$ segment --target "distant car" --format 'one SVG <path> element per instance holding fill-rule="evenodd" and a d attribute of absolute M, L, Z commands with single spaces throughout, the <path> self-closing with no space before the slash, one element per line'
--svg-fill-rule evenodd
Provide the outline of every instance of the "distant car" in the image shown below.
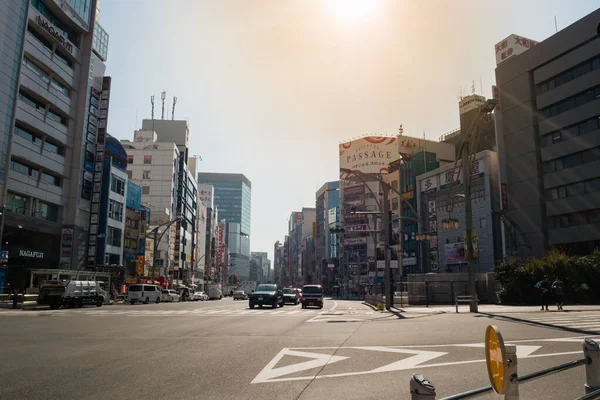
<path fill-rule="evenodd" d="M 284 307 L 283 293 L 276 284 L 260 284 L 250 296 L 249 294 L 249 306 L 252 310 L 257 304 L 261 309 L 264 305 L 269 305 L 273 308 L 280 307 Z"/>
<path fill-rule="evenodd" d="M 233 300 L 246 300 L 248 299 L 248 295 L 243 291 L 235 291 L 233 294 Z"/>
<path fill-rule="evenodd" d="M 324 304 L 323 297 L 323 289 L 321 285 L 305 285 L 302 289 L 302 297 L 301 301 L 303 309 L 312 306 L 322 309 Z"/>
<path fill-rule="evenodd" d="M 292 303 L 295 305 L 299 304 L 301 297 L 299 290 L 296 288 L 285 288 L 284 287 L 283 292 L 284 303 Z"/>
<path fill-rule="evenodd" d="M 175 290 L 169 289 L 163 289 L 161 293 L 161 301 L 168 302 L 179 302 L 180 300 L 180 296 Z"/>
<path fill-rule="evenodd" d="M 192 302 L 193 301 L 206 301 L 209 299 L 208 295 L 201 291 L 197 291 L 196 293 L 195 291 L 191 297 Z"/>

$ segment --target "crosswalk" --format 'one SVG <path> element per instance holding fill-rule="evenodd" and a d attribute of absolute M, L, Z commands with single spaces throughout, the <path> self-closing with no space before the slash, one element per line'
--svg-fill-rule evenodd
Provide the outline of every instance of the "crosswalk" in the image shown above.
<path fill-rule="evenodd" d="M 529 314 L 521 318 L 523 319 L 538 324 L 550 327 L 560 328 L 588 332 L 600 333 L 600 313 L 596 312 L 540 312 L 541 313 Z"/>
<path fill-rule="evenodd" d="M 0 317 L 5 316 L 38 316 L 42 315 L 65 316 L 85 315 L 90 316 L 112 316 L 135 317 L 154 316 L 175 317 L 179 316 L 186 317 L 200 316 L 215 317 L 284 317 L 300 316 L 313 317 L 322 315 L 325 316 L 332 314 L 330 311 L 317 309 L 299 309 L 289 310 L 289 308 L 267 309 L 253 309 L 201 308 L 181 310 L 175 309 L 171 310 L 167 309 L 143 309 L 139 307 L 136 309 L 122 307 L 112 308 L 106 309 L 87 308 L 77 309 L 45 310 L 35 311 L 10 310 L 0 312 Z M 373 311 L 361 310 L 360 312 L 352 311 L 353 315 L 359 314 L 366 315 L 373 314 Z"/>

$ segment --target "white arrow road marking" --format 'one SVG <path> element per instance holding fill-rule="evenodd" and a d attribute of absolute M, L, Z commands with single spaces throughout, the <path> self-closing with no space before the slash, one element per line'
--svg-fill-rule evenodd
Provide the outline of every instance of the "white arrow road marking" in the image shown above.
<path fill-rule="evenodd" d="M 542 346 L 519 345 L 517 345 L 517 357 L 522 358 L 530 355 L 541 348 Z M 485 344 L 483 343 L 477 343 L 475 344 L 465 344 L 455 345 L 452 347 L 460 347 L 481 348 L 485 348 Z"/>
<path fill-rule="evenodd" d="M 268 382 L 276 378 L 281 376 L 299 372 L 304 370 L 308 370 L 337 362 L 348 358 L 349 357 L 336 356 L 318 353 L 291 350 L 287 348 L 283 348 L 275 358 L 272 359 L 254 379 L 251 383 L 263 383 Z M 313 360 L 290 365 L 278 368 L 273 367 L 286 355 L 313 358 Z"/>
<path fill-rule="evenodd" d="M 404 354 L 412 354 L 413 356 L 371 370 L 336 374 L 303 376 L 299 377 L 278 378 L 278 377 L 326 365 L 349 358 L 340 356 L 330 356 L 325 354 L 315 353 L 311 353 L 284 348 L 255 378 L 251 383 L 259 383 L 276 382 L 317 379 L 370 374 L 411 369 L 423 363 L 447 354 L 446 352 L 438 352 L 419 350 L 410 350 L 390 347 L 376 346 L 366 346 L 364 347 L 342 347 L 342 349 L 349 349 L 388 352 Z M 286 355 L 290 355 L 315 358 L 315 360 L 300 363 L 274 369 L 273 367 Z"/>
<path fill-rule="evenodd" d="M 398 348 L 380 347 L 354 347 L 357 349 L 372 351 L 388 352 L 404 354 L 414 354 L 412 356 L 369 371 L 371 373 L 386 372 L 403 370 L 412 368 L 418 365 L 447 354 L 447 352 L 440 352 L 417 350 L 410 350 Z"/>

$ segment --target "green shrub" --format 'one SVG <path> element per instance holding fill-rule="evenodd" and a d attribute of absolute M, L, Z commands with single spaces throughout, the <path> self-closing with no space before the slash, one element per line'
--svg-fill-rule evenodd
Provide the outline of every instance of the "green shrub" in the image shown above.
<path fill-rule="evenodd" d="M 496 265 L 494 269 L 494 276 L 500 287 L 497 293 L 501 303 L 524 304 L 538 304 L 540 299 L 540 290 L 534 287 L 536 283 L 542 280 L 544 275 L 548 275 L 552 282 L 557 276 L 564 282 L 565 288 L 566 301 L 572 303 L 600 303 L 600 251 L 596 249 L 592 254 L 582 257 L 574 257 L 557 250 L 550 251 L 546 256 L 540 259 L 534 258 L 524 262 L 514 257 L 508 258 Z"/>

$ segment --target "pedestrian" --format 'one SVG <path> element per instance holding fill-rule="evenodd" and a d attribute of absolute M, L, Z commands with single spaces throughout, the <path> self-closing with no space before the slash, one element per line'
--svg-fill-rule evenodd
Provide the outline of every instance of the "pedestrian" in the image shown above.
<path fill-rule="evenodd" d="M 561 279 L 557 276 L 552 284 L 552 291 L 555 297 L 555 298 L 557 305 L 557 309 L 559 310 L 563 310 L 564 296 L 565 298 L 564 289 L 564 283 L 560 280 Z"/>
<path fill-rule="evenodd" d="M 541 289 L 541 310 L 543 311 L 545 306 L 545 310 L 548 310 L 548 308 L 550 301 L 551 291 L 552 285 L 550 281 L 549 280 L 547 275 L 544 275 L 544 279 L 536 284 L 536 288 L 537 287 Z"/>

